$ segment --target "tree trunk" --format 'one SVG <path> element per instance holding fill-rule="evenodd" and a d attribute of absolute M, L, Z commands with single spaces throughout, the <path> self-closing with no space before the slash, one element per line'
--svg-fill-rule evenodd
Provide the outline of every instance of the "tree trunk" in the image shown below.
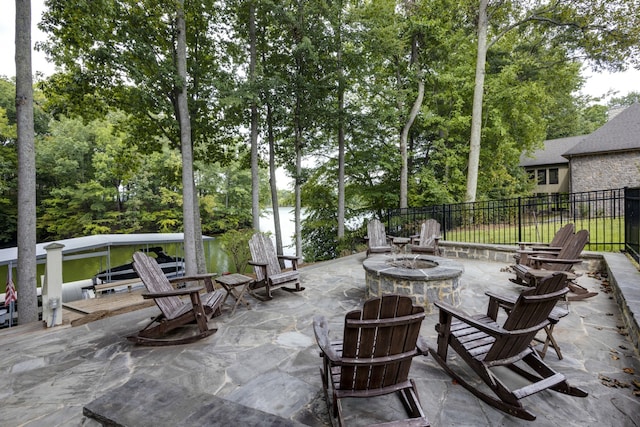
<path fill-rule="evenodd" d="M 270 184 L 271 199 L 272 203 L 274 227 L 276 242 L 276 251 L 279 256 L 284 254 L 283 249 L 282 234 L 280 222 L 279 209 L 276 175 L 275 148 L 275 141 L 273 133 L 273 129 L 271 105 L 270 102 L 267 102 L 267 128 L 269 148 L 269 162 Z"/>
<path fill-rule="evenodd" d="M 31 58 L 31 0 L 16 0 L 15 60 L 16 66 L 16 110 L 17 132 L 18 166 L 18 219 L 17 242 L 18 253 L 17 284 L 19 312 L 19 320 L 20 324 L 38 321 L 37 296 L 36 260 L 36 178 L 33 103 L 32 63 Z"/>
<path fill-rule="evenodd" d="M 176 65 L 180 87 L 176 87 L 177 111 L 180 133 L 182 157 L 183 208 L 184 247 L 185 263 L 185 275 L 197 275 L 197 255 L 195 233 L 195 217 L 194 212 L 196 204 L 194 188 L 193 155 L 191 136 L 191 126 L 188 107 L 187 88 L 186 53 L 186 30 L 184 0 L 178 0 L 177 7 L 177 36 Z"/>
<path fill-rule="evenodd" d="M 193 185 L 194 219 L 195 246 L 196 250 L 196 266 L 198 274 L 203 274 L 208 272 L 207 269 L 206 261 L 204 244 L 202 232 L 202 227 L 199 204 L 199 198 L 194 181 Z"/>
<path fill-rule="evenodd" d="M 298 258 L 302 258 L 302 249 L 301 226 L 301 186 L 302 166 L 301 168 L 302 160 L 302 125 L 297 123 L 296 128 L 295 156 L 296 154 L 296 169 L 295 188 L 294 192 L 295 196 L 295 231 L 296 255 Z"/>
<path fill-rule="evenodd" d="M 296 89 L 296 99 L 294 125 L 295 127 L 295 153 L 296 165 L 294 195 L 295 197 L 295 211 L 294 215 L 295 227 L 296 257 L 302 258 L 301 217 L 301 189 L 303 137 L 302 107 L 301 88 Z M 295 40 L 296 44 L 302 43 L 302 28 L 304 28 L 303 1 L 298 0 L 297 7 L 297 12 L 298 32 Z M 304 73 L 304 65 L 302 57 L 303 53 L 299 51 L 295 54 L 297 81 L 301 80 Z"/>
<path fill-rule="evenodd" d="M 402 130 L 400 141 L 400 148 L 402 161 L 400 185 L 400 208 L 403 209 L 408 207 L 408 159 L 407 144 L 409 131 L 419 112 L 424 98 L 424 89 L 425 85 L 421 73 L 418 74 L 418 94 L 412 108 L 408 118 Z"/>
<path fill-rule="evenodd" d="M 478 23 L 478 44 L 475 81 L 472 114 L 470 144 L 466 193 L 465 202 L 475 202 L 476 198 L 481 142 L 481 129 L 483 102 L 483 93 L 484 87 L 487 46 L 488 18 L 487 14 L 488 0 L 480 0 Z"/>
<path fill-rule="evenodd" d="M 338 211 L 337 215 L 338 225 L 337 235 L 338 239 L 344 238 L 345 206 L 345 147 L 344 110 L 344 94 L 345 90 L 344 73 L 342 58 L 342 41 L 341 37 L 342 21 L 342 2 L 340 2 L 338 13 L 339 17 L 337 25 L 337 57 L 338 79 Z"/>
<path fill-rule="evenodd" d="M 255 100 L 255 93 L 250 108 L 250 136 L 251 158 L 252 205 L 252 220 L 254 230 L 260 231 L 260 226 L 259 219 L 260 215 L 259 196 L 259 174 L 258 151 L 258 109 Z M 250 47 L 249 79 L 252 86 L 255 87 L 256 75 L 256 33 L 255 10 L 255 2 L 250 0 L 249 7 L 249 33 Z"/>

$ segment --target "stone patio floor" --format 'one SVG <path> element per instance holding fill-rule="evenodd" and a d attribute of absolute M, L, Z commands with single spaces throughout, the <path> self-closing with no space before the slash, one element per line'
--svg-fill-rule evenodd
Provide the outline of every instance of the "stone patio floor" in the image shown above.
<path fill-rule="evenodd" d="M 242 306 L 230 317 L 230 309 L 209 324 L 219 329 L 213 336 L 188 345 L 152 348 L 133 345 L 124 338 L 141 328 L 158 310 L 153 307 L 100 320 L 76 327 L 61 327 L 18 334 L 0 334 L 0 370 L 2 374 L 0 426 L 92 426 L 100 424 L 82 414 L 85 405 L 133 378 L 146 377 L 187 388 L 192 393 L 206 393 L 310 426 L 330 425 L 319 372 L 321 364 L 311 327 L 314 315 L 327 315 L 336 338 L 340 337 L 345 312 L 361 307 L 365 296 L 364 254 L 357 254 L 337 260 L 303 266 L 300 276 L 306 291 L 292 294 L 277 289 L 271 301 L 260 301 L 250 298 L 251 311 Z M 617 305 L 598 278 L 584 274 L 577 280 L 580 285 L 600 293 L 591 299 L 570 302 L 570 314 L 556 326 L 555 334 L 564 356 L 560 361 L 551 349 L 545 359 L 550 366 L 565 375 L 570 383 L 590 392 L 587 398 L 576 398 L 546 390 L 523 399 L 524 405 L 538 417 L 531 426 L 640 426 L 640 396 L 636 395 L 640 381 L 640 358 L 626 334 Z M 481 401 L 452 381 L 430 356 L 414 358 L 410 376 L 416 381 L 423 408 L 433 426 L 517 426 L 529 423 L 499 411 Z M 461 259 L 464 266 L 460 307 L 470 313 L 484 312 L 487 302 L 484 291 L 518 293 L 523 288 L 509 282 L 508 264 Z M 344 409 L 351 426 L 405 417 L 396 396 L 348 402 Z M 421 333 L 431 345 L 435 345 L 437 312 L 426 317 Z M 458 356 L 450 359 L 454 367 L 467 370 Z M 210 425 L 222 425 L 212 416 Z M 134 401 L 143 395 L 134 394 L 129 397 Z M 242 416 L 239 412 L 237 425 L 242 425 Z M 147 425 L 143 418 L 137 425 Z"/>

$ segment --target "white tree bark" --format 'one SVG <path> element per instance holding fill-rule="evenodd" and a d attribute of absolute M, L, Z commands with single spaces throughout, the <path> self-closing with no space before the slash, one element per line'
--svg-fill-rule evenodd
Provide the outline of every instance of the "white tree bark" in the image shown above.
<path fill-rule="evenodd" d="M 421 108 L 424 96 L 424 80 L 420 74 L 418 77 L 418 93 L 406 122 L 402 130 L 400 140 L 400 148 L 402 163 L 401 167 L 400 188 L 400 208 L 408 208 L 408 154 L 407 150 L 408 134 L 411 127 Z"/>
<path fill-rule="evenodd" d="M 252 204 L 252 220 L 254 231 L 260 231 L 260 227 L 259 184 L 258 141 L 258 110 L 256 102 L 252 100 L 251 105 L 250 141 L 251 157 Z M 251 83 L 255 83 L 256 79 L 256 61 L 257 63 L 256 42 L 255 2 L 250 1 L 249 8 L 249 25 L 250 51 L 249 78 Z"/>
<path fill-rule="evenodd" d="M 17 239 L 18 251 L 17 286 L 19 309 L 19 323 L 23 324 L 38 321 L 37 299 L 36 254 L 36 181 L 34 129 L 33 108 L 33 93 L 31 47 L 31 5 L 30 0 L 16 0 L 15 62 L 16 66 L 16 111 L 17 133 L 18 169 L 18 224 Z"/>
<path fill-rule="evenodd" d="M 185 266 L 186 275 L 197 275 L 197 253 L 195 233 L 195 208 L 196 204 L 194 187 L 193 158 L 193 153 L 191 135 L 191 126 L 188 107 L 187 89 L 186 44 L 186 30 L 184 0 L 178 0 L 177 7 L 177 36 L 176 67 L 181 87 L 177 88 L 176 94 L 182 156 L 183 209 L 184 244 Z"/>
<path fill-rule="evenodd" d="M 478 24 L 478 42 L 476 68 L 472 115 L 471 129 L 466 192 L 465 202 L 475 202 L 477 189 L 481 143 L 481 131 L 483 100 L 483 92 L 484 88 L 487 46 L 488 18 L 487 14 L 488 0 L 480 0 Z"/>

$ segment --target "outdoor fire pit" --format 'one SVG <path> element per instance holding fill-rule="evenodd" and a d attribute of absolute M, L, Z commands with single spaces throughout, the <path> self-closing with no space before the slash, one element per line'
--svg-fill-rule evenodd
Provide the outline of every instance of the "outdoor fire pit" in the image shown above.
<path fill-rule="evenodd" d="M 460 284 L 459 280 L 464 269 L 462 264 L 449 259 L 435 256 L 403 254 L 404 255 L 384 255 L 368 257 L 363 263 L 366 275 L 366 284 L 367 298 L 377 297 L 386 294 L 397 294 L 411 296 L 415 304 L 424 306 L 426 314 L 433 312 L 433 301 L 444 301 L 455 306 L 459 305 Z"/>

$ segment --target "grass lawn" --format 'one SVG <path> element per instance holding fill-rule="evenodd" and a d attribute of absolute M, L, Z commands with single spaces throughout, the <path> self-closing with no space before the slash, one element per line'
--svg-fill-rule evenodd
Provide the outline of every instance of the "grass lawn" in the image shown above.
<path fill-rule="evenodd" d="M 555 233 L 563 224 L 549 224 L 523 226 L 520 231 L 517 225 L 507 224 L 500 224 L 469 226 L 460 227 L 447 231 L 443 238 L 450 241 L 470 242 L 477 243 L 514 245 L 519 241 L 547 243 L 551 241 Z M 587 229 L 590 234 L 590 241 L 585 250 L 598 251 L 615 252 L 624 249 L 624 221 L 620 218 L 598 218 L 589 220 L 583 220 L 577 219 L 574 223 L 577 230 Z"/>

